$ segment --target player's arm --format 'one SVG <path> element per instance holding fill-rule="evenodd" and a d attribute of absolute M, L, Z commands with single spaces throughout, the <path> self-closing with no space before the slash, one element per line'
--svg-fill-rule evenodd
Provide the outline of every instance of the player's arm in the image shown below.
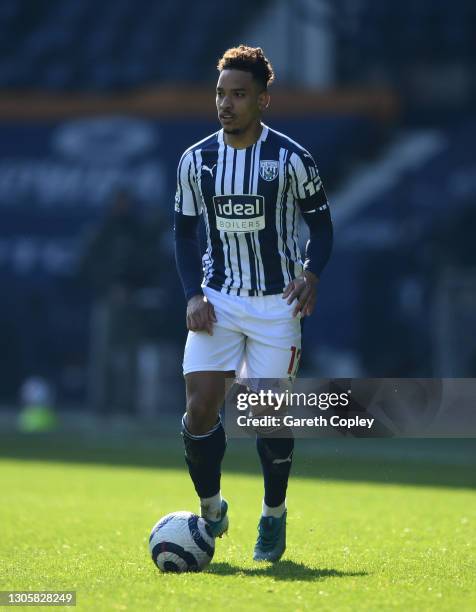
<path fill-rule="evenodd" d="M 191 331 L 206 331 L 211 335 L 213 331 L 213 324 L 216 320 L 213 305 L 208 302 L 201 289 L 202 273 L 198 234 L 199 218 L 201 211 L 201 201 L 196 184 L 193 155 L 189 153 L 184 155 L 180 161 L 177 176 L 177 190 L 175 198 L 174 232 L 175 244 L 175 256 L 177 269 L 187 302 L 187 311 L 186 318 L 187 328 Z"/>
<path fill-rule="evenodd" d="M 317 285 L 323 270 L 329 259 L 332 250 L 333 238 L 333 228 L 328 201 L 316 165 L 310 154 L 306 152 L 304 156 L 292 156 L 290 162 L 290 172 L 294 195 L 303 217 L 310 230 L 310 236 L 306 246 L 303 275 L 293 280 L 285 289 L 283 295 L 291 303 L 297 299 L 293 315 L 309 316 L 313 312 L 317 297 Z"/>

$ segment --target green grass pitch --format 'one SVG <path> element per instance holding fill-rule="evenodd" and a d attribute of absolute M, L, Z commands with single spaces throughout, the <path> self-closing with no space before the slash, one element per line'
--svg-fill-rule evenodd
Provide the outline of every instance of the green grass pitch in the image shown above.
<path fill-rule="evenodd" d="M 150 559 L 147 546 L 149 531 L 160 516 L 175 510 L 197 510 L 197 502 L 185 469 L 178 437 L 127 437 L 108 440 L 101 434 L 80 437 L 55 434 L 25 437 L 0 435 L 0 590 L 76 590 L 79 610 L 290 610 L 476 610 L 475 583 L 476 502 L 474 441 L 330 440 L 298 443 L 288 495 L 288 547 L 281 563 L 260 565 L 251 559 L 261 504 L 262 483 L 252 441 L 230 440 L 224 468 L 223 491 L 230 504 L 230 534 L 217 542 L 215 557 L 204 574 L 161 575 Z"/>

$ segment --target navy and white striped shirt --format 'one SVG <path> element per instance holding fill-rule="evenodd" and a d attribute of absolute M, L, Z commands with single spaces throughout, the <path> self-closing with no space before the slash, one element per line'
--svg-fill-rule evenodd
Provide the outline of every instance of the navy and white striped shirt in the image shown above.
<path fill-rule="evenodd" d="M 183 153 L 178 167 L 175 206 L 176 213 L 188 216 L 203 215 L 207 238 L 207 247 L 202 259 L 203 269 L 203 285 L 231 294 L 255 296 L 281 293 L 286 285 L 304 271 L 298 240 L 300 214 L 315 215 L 328 213 L 328 203 L 316 165 L 308 151 L 286 136 L 263 125 L 262 133 L 255 144 L 244 149 L 236 149 L 224 143 L 223 129 L 193 145 Z"/>

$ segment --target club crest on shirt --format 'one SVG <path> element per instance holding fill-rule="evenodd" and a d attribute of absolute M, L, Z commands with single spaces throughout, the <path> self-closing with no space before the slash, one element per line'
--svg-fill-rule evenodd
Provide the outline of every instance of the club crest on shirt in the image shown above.
<path fill-rule="evenodd" d="M 270 160 L 261 160 L 260 163 L 260 176 L 266 181 L 271 181 L 275 179 L 278 175 L 278 161 Z"/>

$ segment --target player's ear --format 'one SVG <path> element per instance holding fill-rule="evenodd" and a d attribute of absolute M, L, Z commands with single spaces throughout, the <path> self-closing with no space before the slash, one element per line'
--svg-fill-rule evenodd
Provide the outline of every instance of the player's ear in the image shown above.
<path fill-rule="evenodd" d="M 259 109 L 261 112 L 268 108 L 270 104 L 270 96 L 267 90 L 265 90 L 259 93 L 258 102 Z"/>

